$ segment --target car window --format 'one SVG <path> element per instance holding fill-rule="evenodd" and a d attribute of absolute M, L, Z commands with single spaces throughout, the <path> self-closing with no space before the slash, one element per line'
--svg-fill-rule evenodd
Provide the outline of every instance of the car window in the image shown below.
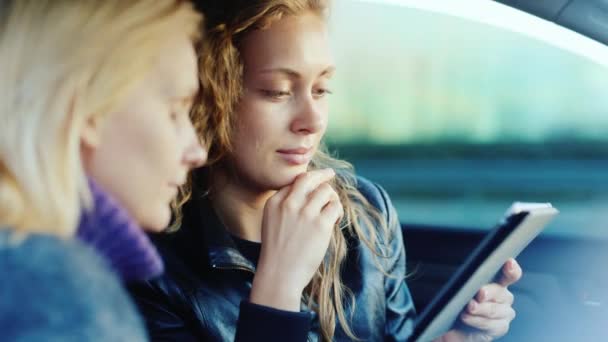
<path fill-rule="evenodd" d="M 559 236 L 608 237 L 608 230 L 602 229 L 608 220 L 608 98 L 608 69 L 601 62 L 607 47 L 537 18 L 490 1 L 483 15 L 490 18 L 492 9 L 498 11 L 502 22 L 509 26 L 508 12 L 513 14 L 512 28 L 498 27 L 453 14 L 375 1 L 338 1 L 330 17 L 333 42 L 338 70 L 332 85 L 330 125 L 326 139 L 330 150 L 353 163 L 358 173 L 383 185 L 391 196 L 403 223 L 420 224 L 449 228 L 491 229 L 513 200 L 549 202 L 561 210 L 560 216 L 544 234 Z M 542 29 L 526 32 L 523 27 Z"/>

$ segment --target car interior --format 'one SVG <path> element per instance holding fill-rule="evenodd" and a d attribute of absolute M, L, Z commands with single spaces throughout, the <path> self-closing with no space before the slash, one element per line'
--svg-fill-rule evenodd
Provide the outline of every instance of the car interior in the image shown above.
<path fill-rule="evenodd" d="M 330 146 L 343 158 L 352 162 L 358 173 L 383 185 L 394 200 L 404 193 L 405 199 L 397 202 L 406 248 L 409 285 L 418 311 L 422 310 L 492 227 L 491 222 L 498 222 L 500 210 L 506 210 L 508 202 L 528 199 L 552 202 L 561 210 L 564 220 L 556 222 L 559 229 L 547 231 L 534 240 L 517 259 L 524 271 L 524 277 L 510 288 L 516 297 L 514 305 L 517 315 L 507 335 L 500 341 L 598 341 L 608 334 L 608 228 L 605 213 L 608 208 L 594 204 L 605 203 L 608 186 L 608 133 L 602 138 L 574 139 L 572 135 L 544 139 L 531 143 L 525 139 L 499 140 L 486 144 L 471 143 L 450 137 L 437 144 L 412 139 L 406 143 L 365 144 L 354 138 L 341 140 L 330 133 Z M 603 52 L 608 51 L 608 2 L 601 0 L 486 0 L 498 9 L 507 6 L 510 11 L 533 15 L 539 23 L 567 29 Z M 496 209 L 481 223 L 468 224 L 466 220 L 458 221 L 456 211 L 466 211 L 474 217 L 476 208 L 462 204 L 449 213 L 440 206 L 429 208 L 424 206 L 436 198 L 446 197 L 444 202 L 461 201 L 458 196 L 448 194 L 474 193 L 478 201 L 499 196 L 505 205 Z M 406 5 L 399 5 L 397 1 L 369 1 L 361 10 L 374 18 L 369 6 L 386 6 L 393 15 L 416 1 L 403 1 Z M 564 86 L 574 90 L 580 87 L 565 65 L 562 77 L 547 84 L 557 87 Z M 577 204 L 598 215 L 594 222 L 582 220 L 586 213 L 573 213 L 568 220 L 569 204 L 560 206 L 560 202 Z M 519 60 L 519 67 L 541 68 L 552 60 L 542 61 L 543 55 L 536 61 Z M 608 117 L 608 111 L 599 102 L 594 112 Z M 390 19 L 374 21 L 374 25 L 391 26 Z M 389 54 L 393 45 L 400 42 L 385 38 L 389 45 L 384 53 Z M 402 36 L 419 34 L 416 30 L 405 29 Z M 475 1 L 464 1 L 461 6 L 474 8 Z M 427 16 L 419 7 L 414 10 L 414 15 Z M 599 66 L 596 59 L 594 68 L 606 70 L 608 63 Z M 561 72 L 559 66 L 547 73 L 556 75 Z M 430 8 L 441 1 L 429 1 L 426 6 Z M 428 210 L 427 216 L 410 214 Z M 529 120 L 524 114 L 512 120 Z M 563 38 L 561 44 L 570 44 L 570 38 Z M 390 101 L 380 93 L 378 101 Z M 460 42 L 464 50 L 471 41 Z M 411 198 L 424 198 L 418 204 Z M 544 92 L 552 92 L 552 87 L 545 87 Z M 401 211 L 400 206 L 414 208 Z M 416 66 L 426 65 L 423 59 Z M 409 25 L 417 25 L 413 19 Z M 546 93 L 539 91 L 539 97 Z"/>
<path fill-rule="evenodd" d="M 608 275 L 605 266 L 608 261 L 608 242 L 594 239 L 579 239 L 540 236 L 517 259 L 525 271 L 524 277 L 512 289 L 516 297 L 515 308 L 518 314 L 517 319 L 513 321 L 510 332 L 503 340 L 507 341 L 542 340 L 596 340 L 608 332 Z M 447 230 L 440 227 L 409 225 L 405 222 L 403 229 L 410 268 L 416 271 L 410 286 L 418 308 L 423 308 L 469 253 L 483 237 L 483 233 L 474 232 L 465 227 L 460 230 Z M 563 26 L 603 43 L 608 43 L 608 6 L 605 1 L 581 0 L 530 1 L 514 0 L 505 0 L 500 2 Z"/>

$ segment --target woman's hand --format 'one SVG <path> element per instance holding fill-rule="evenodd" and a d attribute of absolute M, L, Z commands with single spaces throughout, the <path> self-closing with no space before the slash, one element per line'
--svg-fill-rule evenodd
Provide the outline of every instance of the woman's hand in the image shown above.
<path fill-rule="evenodd" d="M 328 183 L 336 174 L 332 169 L 326 169 L 307 172 L 298 176 L 293 184 L 280 190 L 267 201 L 265 208 L 262 229 L 262 245 L 260 257 L 250 297 L 250 302 L 285 310 L 299 311 L 302 292 L 317 270 L 326 253 L 335 224 L 342 218 L 343 210 L 338 195 Z"/>
<path fill-rule="evenodd" d="M 503 267 L 501 279 L 496 283 L 492 283 L 484 286 L 479 290 L 475 298 L 471 300 L 461 315 L 461 322 L 473 329 L 457 330 L 451 330 L 439 340 L 445 342 L 478 342 L 491 341 L 506 334 L 508 332 L 510 324 L 515 316 L 515 312 L 512 306 L 514 298 L 513 294 L 508 290 L 508 286 L 518 281 L 522 275 L 522 269 L 514 259 L 509 259 Z"/>

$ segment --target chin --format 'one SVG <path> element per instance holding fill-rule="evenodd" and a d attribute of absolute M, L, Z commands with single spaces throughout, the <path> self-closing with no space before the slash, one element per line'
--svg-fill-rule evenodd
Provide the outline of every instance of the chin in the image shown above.
<path fill-rule="evenodd" d="M 306 173 L 306 167 L 296 169 L 286 170 L 283 172 L 270 175 L 270 183 L 272 185 L 273 190 L 279 190 L 284 187 L 293 184 L 296 178 L 301 174 Z"/>
<path fill-rule="evenodd" d="M 171 213 L 170 208 L 166 205 L 162 206 L 164 207 L 158 209 L 153 212 L 148 210 L 147 214 L 153 213 L 156 215 L 148 216 L 142 220 L 141 226 L 144 231 L 154 233 L 158 233 L 164 231 L 168 226 L 170 222 L 171 217 Z"/>

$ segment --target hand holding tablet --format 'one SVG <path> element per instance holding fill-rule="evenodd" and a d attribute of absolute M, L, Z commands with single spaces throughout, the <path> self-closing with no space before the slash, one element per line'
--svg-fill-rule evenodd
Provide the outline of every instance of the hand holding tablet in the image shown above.
<path fill-rule="evenodd" d="M 491 281 L 507 260 L 515 257 L 536 237 L 557 214 L 557 210 L 547 203 L 527 203 L 515 202 L 507 212 L 503 220 L 484 239 L 455 273 L 421 314 L 418 319 L 410 341 L 430 341 L 444 334 L 450 329 L 465 307 L 477 293 L 480 288 Z"/>

